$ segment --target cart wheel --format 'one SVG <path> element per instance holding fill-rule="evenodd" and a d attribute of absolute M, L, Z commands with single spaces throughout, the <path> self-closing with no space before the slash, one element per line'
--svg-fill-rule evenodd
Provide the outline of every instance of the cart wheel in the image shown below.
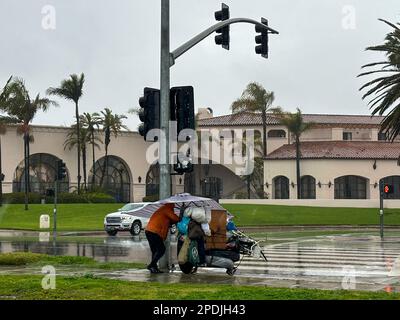
<path fill-rule="evenodd" d="M 230 276 L 234 276 L 235 272 L 236 274 L 237 268 L 238 267 L 233 267 L 235 268 L 227 269 L 226 273 Z"/>
<path fill-rule="evenodd" d="M 184 264 L 179 264 L 179 266 L 182 272 L 186 274 L 188 274 L 192 273 L 193 267 L 194 266 L 190 263 L 188 262 Z"/>

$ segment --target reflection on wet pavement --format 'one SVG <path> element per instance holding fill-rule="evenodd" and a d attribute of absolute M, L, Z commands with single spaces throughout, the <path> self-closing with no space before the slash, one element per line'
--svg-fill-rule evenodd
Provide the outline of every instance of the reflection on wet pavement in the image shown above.
<path fill-rule="evenodd" d="M 253 257 L 244 257 L 234 278 L 226 275 L 224 269 L 208 268 L 199 269 L 199 273 L 192 275 L 182 274 L 179 270 L 166 274 L 150 275 L 147 270 L 135 270 L 109 271 L 96 270 L 91 272 L 98 276 L 135 281 L 152 281 L 168 283 L 218 283 L 241 285 L 265 285 L 279 287 L 333 289 L 347 289 L 346 284 L 350 278 L 352 285 L 351 289 L 376 291 L 383 290 L 390 292 L 400 292 L 400 236 L 389 236 L 383 241 L 376 235 L 336 235 L 294 239 L 282 243 L 265 245 L 263 249 L 269 262 Z M 58 241 L 55 245 L 51 242 L 47 243 L 33 241 L 9 240 L 0 240 L 0 252 L 27 251 L 42 253 L 62 255 L 84 256 L 91 257 L 99 261 L 116 262 L 146 262 L 149 258 L 148 244 L 144 239 L 121 236 L 117 237 L 90 239 L 67 241 Z M 66 268 L 56 270 L 60 274 L 66 275 L 86 272 L 83 270 L 76 270 Z M 13 268 L 0 268 L 0 274 L 16 272 Z M 40 272 L 40 270 L 33 271 L 28 268 L 19 268 L 19 273 Z M 176 252 L 174 247 L 171 252 Z"/>

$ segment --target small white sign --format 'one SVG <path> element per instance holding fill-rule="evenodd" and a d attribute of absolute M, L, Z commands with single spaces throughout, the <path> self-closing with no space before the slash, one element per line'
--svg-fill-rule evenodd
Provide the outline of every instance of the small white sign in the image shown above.
<path fill-rule="evenodd" d="M 41 215 L 40 218 L 40 229 L 49 229 L 50 227 L 50 216 L 46 214 L 47 215 Z"/>

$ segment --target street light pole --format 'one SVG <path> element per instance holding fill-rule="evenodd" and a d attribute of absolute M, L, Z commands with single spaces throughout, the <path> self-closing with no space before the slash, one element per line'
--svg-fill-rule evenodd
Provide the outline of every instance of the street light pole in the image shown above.
<path fill-rule="evenodd" d="M 170 97 L 170 0 L 161 0 L 161 50 L 160 73 L 160 125 L 161 133 L 159 139 L 159 148 L 160 152 L 159 159 L 160 178 L 159 187 L 159 198 L 162 199 L 169 197 L 171 194 L 171 181 L 169 161 L 170 155 L 169 141 Z M 160 269 L 169 269 L 170 259 L 170 234 L 168 234 L 168 238 L 165 242 L 166 251 L 164 256 L 160 261 Z"/>

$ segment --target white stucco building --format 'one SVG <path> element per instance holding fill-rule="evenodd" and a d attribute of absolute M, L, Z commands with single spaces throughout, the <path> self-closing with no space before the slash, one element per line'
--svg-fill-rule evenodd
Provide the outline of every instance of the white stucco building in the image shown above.
<path fill-rule="evenodd" d="M 330 115 L 304 114 L 304 121 L 313 123 L 313 127 L 302 136 L 301 153 L 302 198 L 311 200 L 317 199 L 378 199 L 378 183 L 382 179 L 395 185 L 394 199 L 400 199 L 400 168 L 398 164 L 398 158 L 400 154 L 400 143 L 387 143 L 384 136 L 380 131 L 381 117 L 375 117 L 355 115 Z M 149 146 L 137 132 L 123 132 L 120 136 L 112 138 L 109 148 L 108 169 L 105 170 L 107 189 L 119 202 L 142 201 L 144 196 L 157 194 L 159 181 L 157 166 L 146 161 L 146 151 Z M 32 126 L 31 133 L 34 137 L 34 142 L 30 144 L 30 191 L 43 194 L 54 188 L 55 164 L 59 158 L 67 164 L 68 178 L 61 185 L 62 191 L 70 191 L 77 187 L 77 162 L 76 149 L 64 149 L 64 143 L 70 128 L 49 126 Z M 287 130 L 273 115 L 269 115 L 267 121 L 267 147 L 268 155 L 264 160 L 264 172 L 263 183 L 264 190 L 270 199 L 297 199 L 296 183 L 295 147 Z M 234 198 L 247 193 L 246 180 L 237 174 L 238 164 L 224 162 L 222 156 L 220 160 L 206 161 L 196 165 L 194 172 L 185 176 L 172 176 L 172 192 L 189 192 L 193 194 L 223 198 Z M 4 193 L 23 191 L 24 182 L 23 141 L 22 136 L 18 135 L 15 126 L 9 126 L 6 133 L 1 136 L 2 156 L 2 168 L 5 178 L 2 184 Z M 237 129 L 255 129 L 261 137 L 262 123 L 260 114 L 246 113 L 214 117 L 210 109 L 199 109 L 198 120 L 198 129 L 202 131 L 225 132 Z M 100 184 L 104 165 L 104 145 L 95 150 L 95 166 L 93 166 L 92 147 L 88 146 L 86 163 L 87 183 L 91 184 L 94 178 L 96 185 Z M 222 135 L 219 144 L 221 154 L 226 152 Z M 257 197 L 254 190 L 250 190 L 252 197 Z M 100 132 L 99 138 L 104 139 Z"/>

